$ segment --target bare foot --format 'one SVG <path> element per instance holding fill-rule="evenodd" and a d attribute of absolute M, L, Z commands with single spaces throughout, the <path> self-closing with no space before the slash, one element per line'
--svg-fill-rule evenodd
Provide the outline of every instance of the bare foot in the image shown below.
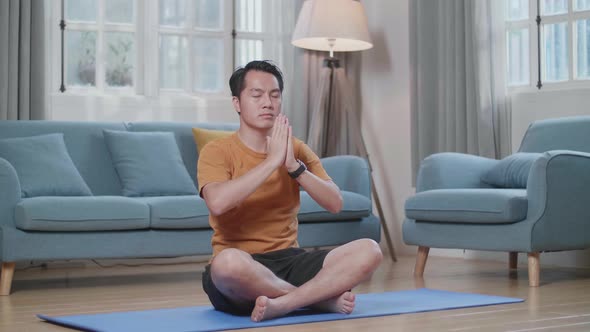
<path fill-rule="evenodd" d="M 263 320 L 271 319 L 288 313 L 288 311 L 282 310 L 275 299 L 271 299 L 265 296 L 259 296 L 256 300 L 254 308 L 251 315 L 251 320 L 255 322 L 259 322 Z"/>
<path fill-rule="evenodd" d="M 292 311 L 281 304 L 279 299 L 271 299 L 265 296 L 259 296 L 256 300 L 254 309 L 251 314 L 251 321 L 258 322 L 282 316 Z M 350 314 L 354 308 L 355 295 L 350 292 L 345 292 L 341 295 L 325 301 L 319 302 L 311 307 L 315 309 L 327 312 Z"/>
<path fill-rule="evenodd" d="M 352 313 L 355 303 L 355 295 L 352 293 L 347 291 L 342 294 L 341 295 L 325 301 L 320 302 L 312 306 L 312 308 L 323 311 L 330 312 L 348 314 Z"/>

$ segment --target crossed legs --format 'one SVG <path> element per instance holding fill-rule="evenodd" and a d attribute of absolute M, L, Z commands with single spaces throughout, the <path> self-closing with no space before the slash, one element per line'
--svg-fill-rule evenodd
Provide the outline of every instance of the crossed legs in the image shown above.
<path fill-rule="evenodd" d="M 382 260 L 382 256 L 379 246 L 375 241 L 368 239 L 360 239 L 334 249 L 326 256 L 322 268 L 315 277 L 298 288 L 277 277 L 268 269 L 261 264 L 253 260 L 249 254 L 236 249 L 226 249 L 219 253 L 213 260 L 211 264 L 211 278 L 218 289 L 229 299 L 237 304 L 246 303 L 256 303 L 251 315 L 252 320 L 259 321 L 281 316 L 297 309 L 310 306 L 322 310 L 334 312 L 351 313 L 354 307 L 354 295 L 348 291 L 364 280 L 369 278 Z"/>

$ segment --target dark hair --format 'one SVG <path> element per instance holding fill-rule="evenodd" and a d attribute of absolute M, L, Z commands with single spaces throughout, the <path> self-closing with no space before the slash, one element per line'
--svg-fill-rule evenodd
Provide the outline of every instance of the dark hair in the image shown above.
<path fill-rule="evenodd" d="M 258 61 L 252 61 L 247 64 L 243 67 L 238 68 L 235 70 L 230 78 L 229 83 L 232 94 L 232 96 L 239 98 L 240 94 L 245 88 L 245 79 L 247 72 L 251 71 L 251 70 L 264 72 L 269 73 L 275 76 L 278 82 L 280 90 L 282 94 L 283 88 L 283 78 L 282 74 L 280 70 L 275 64 L 270 61 L 266 60 Z"/>

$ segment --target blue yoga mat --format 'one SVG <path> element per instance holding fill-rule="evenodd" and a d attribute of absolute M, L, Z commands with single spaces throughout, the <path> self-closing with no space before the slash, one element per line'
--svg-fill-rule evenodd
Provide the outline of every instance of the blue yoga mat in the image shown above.
<path fill-rule="evenodd" d="M 357 294 L 354 312 L 350 315 L 331 313 L 320 313 L 309 310 L 299 310 L 287 316 L 257 323 L 252 322 L 249 317 L 234 316 L 216 311 L 210 306 L 183 307 L 179 308 L 123 312 L 53 317 L 37 315 L 42 319 L 55 324 L 85 331 L 125 332 L 131 331 L 154 332 L 158 331 L 175 332 L 194 332 L 223 330 L 329 321 L 431 311 L 523 302 L 523 299 L 426 289 L 413 290 L 379 293 Z"/>

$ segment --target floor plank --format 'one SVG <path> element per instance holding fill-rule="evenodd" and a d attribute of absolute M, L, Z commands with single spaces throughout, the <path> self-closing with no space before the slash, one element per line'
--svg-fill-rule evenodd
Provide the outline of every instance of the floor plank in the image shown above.
<path fill-rule="evenodd" d="M 496 331 L 590 331 L 590 269 L 543 268 L 541 274 L 541 288 L 529 288 L 526 265 L 515 271 L 509 271 L 504 263 L 471 261 L 453 258 L 430 257 L 423 279 L 417 279 L 412 276 L 414 257 L 400 257 L 397 264 L 386 258 L 371 280 L 359 285 L 354 291 L 358 293 L 393 291 L 425 287 L 446 290 L 525 298 L 524 303 L 371 318 L 243 330 L 248 331 L 357 331 L 362 330 L 374 332 L 387 331 L 475 331 L 479 332 Z M 88 262 L 73 266 L 53 266 L 49 263 L 49 268 L 30 268 L 16 271 L 12 296 L 0 297 L 0 331 L 71 331 L 64 328 L 45 323 L 36 318 L 36 314 L 60 315 L 168 308 L 209 304 L 208 299 L 201 287 L 201 275 L 205 264 L 196 262 L 169 263 L 164 259 L 157 264 L 147 264 L 136 266 L 114 264 L 98 266 Z"/>

